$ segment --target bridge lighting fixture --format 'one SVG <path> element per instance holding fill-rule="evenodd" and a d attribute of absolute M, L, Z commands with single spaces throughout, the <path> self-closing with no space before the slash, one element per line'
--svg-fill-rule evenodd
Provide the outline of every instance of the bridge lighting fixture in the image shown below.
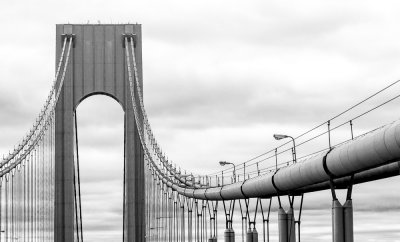
<path fill-rule="evenodd" d="M 293 143 L 292 154 L 294 164 L 295 163 L 297 162 L 296 151 L 295 139 L 292 136 L 280 134 L 274 134 L 273 137 L 277 140 L 279 140 L 287 138 L 291 138 Z"/>
<path fill-rule="evenodd" d="M 219 164 L 222 166 L 228 165 L 232 165 L 233 167 L 233 174 L 234 182 L 236 182 L 236 167 L 234 163 L 225 161 L 219 161 Z"/>
<path fill-rule="evenodd" d="M 280 140 L 285 138 L 289 138 L 290 136 L 279 134 L 274 134 L 273 136 L 276 140 Z"/>

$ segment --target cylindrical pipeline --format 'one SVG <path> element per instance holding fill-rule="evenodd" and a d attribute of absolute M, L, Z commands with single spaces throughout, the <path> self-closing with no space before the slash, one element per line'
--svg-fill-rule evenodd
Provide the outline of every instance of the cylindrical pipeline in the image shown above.
<path fill-rule="evenodd" d="M 333 242 L 345 242 L 344 237 L 344 228 L 343 223 L 344 225 L 343 212 L 343 207 L 338 200 L 333 200 L 332 205 L 332 228 Z"/>
<path fill-rule="evenodd" d="M 279 242 L 288 242 L 288 216 L 284 209 L 283 208 L 279 208 L 278 213 L 278 220 L 279 238 Z"/>
<path fill-rule="evenodd" d="M 249 228 L 246 235 L 246 242 L 258 242 L 258 233 L 256 229 L 254 228 L 255 229 L 251 229 Z"/>
<path fill-rule="evenodd" d="M 224 233 L 224 241 L 227 242 L 235 242 L 235 234 L 233 229 L 231 228 L 227 228 Z"/>
<path fill-rule="evenodd" d="M 344 232 L 345 242 L 352 242 L 354 241 L 353 224 L 353 211 L 352 200 L 348 200 L 344 203 L 343 207 L 344 213 Z"/>
<path fill-rule="evenodd" d="M 288 238 L 290 242 L 294 242 L 296 241 L 295 224 L 295 220 L 294 215 L 293 208 L 289 208 L 288 213 L 287 211 L 288 225 Z"/>

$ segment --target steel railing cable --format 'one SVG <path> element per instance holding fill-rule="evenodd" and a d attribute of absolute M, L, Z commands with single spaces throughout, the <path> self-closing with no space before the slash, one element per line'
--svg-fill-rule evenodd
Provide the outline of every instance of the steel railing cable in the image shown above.
<path fill-rule="evenodd" d="M 317 129 L 322 127 L 327 124 L 327 122 L 334 120 L 357 107 L 369 100 L 400 82 L 400 79 L 388 85 L 376 92 L 370 95 L 366 98 L 355 104 L 343 111 L 334 116 L 328 120 L 314 127 L 299 135 L 294 138 L 295 140 L 300 138 L 316 130 Z M 274 152 L 274 150 L 282 147 L 291 143 L 293 141 L 288 141 L 270 150 L 245 161 L 236 165 L 239 166 L 248 163 L 268 154 Z M 398 98 L 400 95 L 394 97 L 383 103 L 357 116 L 350 120 L 355 120 L 376 109 Z M 296 145 L 296 147 L 300 146 L 300 145 L 312 140 L 315 138 L 319 137 L 329 132 L 324 132 L 305 141 Z M 217 175 L 223 171 L 228 171 L 233 169 L 231 168 L 226 168 L 213 173 L 207 174 L 209 176 Z M 349 122 L 347 121 L 342 124 L 336 128 L 340 127 Z M 292 148 L 289 148 L 283 151 L 286 152 Z"/>
<path fill-rule="evenodd" d="M 62 75 L 60 80 L 58 89 L 55 95 L 51 108 L 48 108 L 48 112 L 43 115 L 42 116 L 41 126 L 38 126 L 34 133 L 36 134 L 32 141 L 32 137 L 35 135 L 30 136 L 29 142 L 29 146 L 22 150 L 21 148 L 22 153 L 18 152 L 18 157 L 14 156 L 13 158 L 8 160 L 6 159 L 0 164 L 0 168 L 3 168 L 0 172 L 0 177 L 7 173 L 21 163 L 22 160 L 24 160 L 40 141 L 48 127 L 48 126 L 52 121 L 55 110 L 55 106 L 59 97 L 61 93 L 69 60 L 72 43 L 72 38 L 65 38 L 70 40 L 68 46 L 67 54 L 65 58 L 65 62 Z M 2 167 L 6 165 L 8 166 L 4 168 Z M 12 160 L 12 162 L 8 162 Z"/>
<path fill-rule="evenodd" d="M 395 97 L 391 98 L 368 110 L 350 119 L 352 121 L 356 120 L 363 116 L 399 98 L 400 96 L 400 95 L 396 95 Z M 311 141 L 324 135 L 328 134 L 329 131 L 325 131 L 323 132 L 318 134 L 300 143 L 298 143 L 296 147 L 299 147 Z M 333 131 L 349 123 L 349 121 L 346 121 L 330 129 L 330 131 Z M 356 137 L 354 139 L 356 139 L 368 133 L 374 132 L 378 129 L 382 128 L 385 126 L 381 126 Z M 270 156 L 258 161 L 259 162 L 274 158 L 275 156 L 276 155 L 272 155 Z M 291 148 L 289 148 L 276 153 L 279 155 L 291 150 Z M 337 146 L 350 141 L 353 140 L 353 139 L 349 139 L 336 145 Z M 303 159 L 303 158 L 313 154 L 316 152 L 313 152 L 313 153 L 305 155 L 306 156 L 299 157 L 299 159 Z M 326 148 L 320 151 L 316 151 L 318 153 L 326 150 L 330 148 Z"/>
<path fill-rule="evenodd" d="M 248 173 L 246 173 L 246 175 L 250 175 L 257 174 L 263 175 L 271 172 L 275 172 L 277 168 L 280 169 L 280 168 L 288 166 L 292 161 L 293 160 L 285 160 L 280 162 L 276 165 L 272 165 L 267 167 L 262 168 L 256 171 L 252 171 Z M 370 133 L 372 133 L 387 126 L 388 125 L 384 125 L 357 136 L 343 141 L 335 145 L 336 148 L 349 142 L 360 138 Z M 298 158 L 300 160 L 302 160 L 325 152 L 331 148 L 324 148 L 305 155 Z M 275 154 L 274 156 L 270 156 L 261 160 L 258 161 L 260 162 L 265 161 L 267 160 L 275 157 Z M 395 122 L 388 124 L 389 125 L 393 123 Z M 334 129 L 337 127 L 333 128 Z M 279 152 L 278 155 L 280 154 Z"/>

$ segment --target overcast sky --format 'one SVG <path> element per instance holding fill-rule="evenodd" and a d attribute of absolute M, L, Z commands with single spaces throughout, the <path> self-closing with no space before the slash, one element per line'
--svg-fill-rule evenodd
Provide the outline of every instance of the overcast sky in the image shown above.
<path fill-rule="evenodd" d="M 241 162 L 272 148 L 279 143 L 272 138 L 273 133 L 283 133 L 295 136 L 324 121 L 383 87 L 400 78 L 400 18 L 398 1 L 229 1 L 118 1 L 59 1 L 0 1 L 0 153 L 7 153 L 23 136 L 32 124 L 46 97 L 53 79 L 55 63 L 55 23 L 141 23 L 143 28 L 144 100 L 154 132 L 168 157 L 185 169 L 202 174 L 219 170 L 218 160 Z M 78 107 L 83 187 L 84 223 L 87 241 L 120 241 L 122 204 L 123 114 L 119 105 L 108 97 L 98 96 L 88 99 Z M 360 241 L 393 241 L 399 236 L 400 226 L 398 219 L 399 206 L 398 177 L 356 187 L 354 193 L 356 239 Z M 307 241 L 330 241 L 330 195 L 326 191 L 306 196 L 303 237 Z M 400 114 L 398 101 L 355 123 L 355 133 L 359 134 L 399 118 Z M 344 118 L 349 118 L 399 93 L 400 84 Z M 347 135 L 349 131 L 345 129 L 337 132 L 337 141 Z M 298 157 L 304 155 L 314 147 L 299 149 Z M 391 223 L 391 226 L 377 226 L 382 223 Z M 313 230 L 319 227 L 321 232 L 317 235 Z M 105 239 L 104 230 L 111 238 Z M 386 219 L 378 214 L 385 214 Z"/>

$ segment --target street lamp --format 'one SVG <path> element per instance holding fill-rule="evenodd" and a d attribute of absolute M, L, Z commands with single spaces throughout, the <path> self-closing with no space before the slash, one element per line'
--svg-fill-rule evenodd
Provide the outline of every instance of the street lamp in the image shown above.
<path fill-rule="evenodd" d="M 236 182 L 236 168 L 235 164 L 230 162 L 224 161 L 219 161 L 219 164 L 222 166 L 229 165 L 227 164 L 232 165 L 233 165 L 233 174 L 234 182 Z"/>
<path fill-rule="evenodd" d="M 295 139 L 292 136 L 279 134 L 274 134 L 273 137 L 277 140 L 285 139 L 286 138 L 290 138 L 292 139 L 293 145 L 292 154 L 294 163 L 296 163 L 297 162 L 296 151 Z"/>

